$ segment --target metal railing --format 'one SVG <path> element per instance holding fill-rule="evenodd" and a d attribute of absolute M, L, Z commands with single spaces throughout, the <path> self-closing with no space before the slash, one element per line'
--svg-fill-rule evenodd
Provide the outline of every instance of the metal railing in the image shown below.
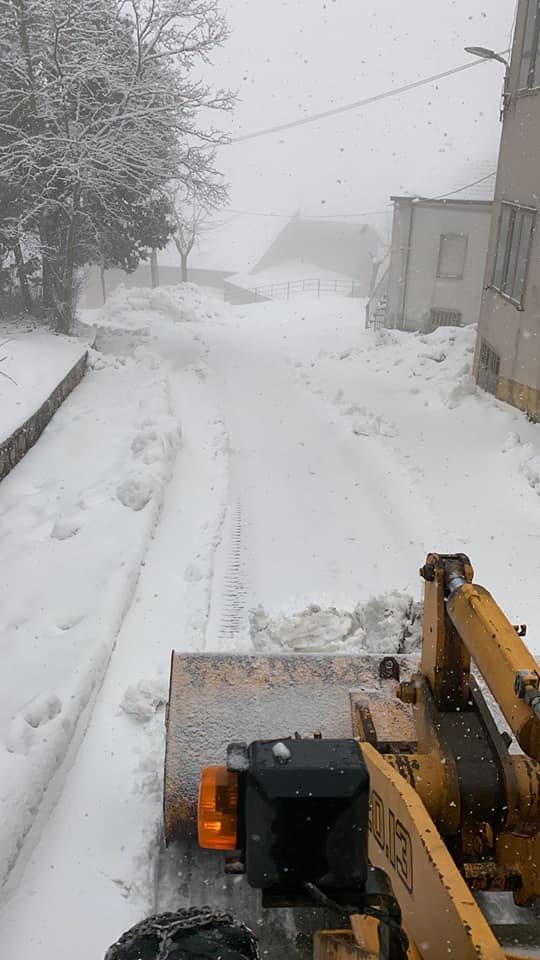
<path fill-rule="evenodd" d="M 386 320 L 385 315 L 380 316 L 378 315 L 373 315 L 370 317 L 368 317 L 366 324 L 366 329 L 372 329 L 376 330 L 384 328 L 386 324 L 385 321 Z"/>
<path fill-rule="evenodd" d="M 334 294 L 354 298 L 359 298 L 363 296 L 362 284 L 355 281 L 320 279 L 314 278 L 263 285 L 251 288 L 253 293 L 269 299 L 289 299 L 293 296 L 305 293 L 313 294 L 318 297 Z"/>

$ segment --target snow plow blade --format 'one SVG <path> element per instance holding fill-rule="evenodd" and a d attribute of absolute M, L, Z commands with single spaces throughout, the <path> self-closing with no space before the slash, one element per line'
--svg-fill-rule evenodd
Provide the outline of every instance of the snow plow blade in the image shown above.
<path fill-rule="evenodd" d="M 225 763 L 227 745 L 232 742 L 280 738 L 297 734 L 310 738 L 317 730 L 326 738 L 347 738 L 353 734 L 353 709 L 355 700 L 369 693 L 371 702 L 379 699 L 383 713 L 395 699 L 395 686 L 401 668 L 405 671 L 412 670 L 413 662 L 404 656 L 382 658 L 378 655 L 237 655 L 172 653 L 168 709 L 164 787 L 164 828 L 167 845 L 176 840 L 193 840 L 196 835 L 197 800 L 200 771 L 204 766 Z"/>

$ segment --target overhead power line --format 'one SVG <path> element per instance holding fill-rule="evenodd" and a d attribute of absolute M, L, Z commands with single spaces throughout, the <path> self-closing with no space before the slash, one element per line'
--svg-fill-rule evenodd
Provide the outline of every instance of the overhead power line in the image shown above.
<path fill-rule="evenodd" d="M 315 114 L 295 120 L 231 138 L 224 145 L 240 143 L 301 126 L 325 119 L 388 99 L 419 88 L 473 68 L 488 61 L 477 57 L 470 62 L 440 73 L 356 101 Z M 501 57 L 507 54 L 508 49 L 500 52 Z"/>
<path fill-rule="evenodd" d="M 313 215 L 301 216 L 300 220 L 324 220 L 329 219 L 334 220 L 355 219 L 373 216 L 380 216 L 387 215 L 391 209 L 391 203 L 384 210 L 372 211 L 366 211 L 358 213 Z M 495 170 L 486 175 L 451 191 L 432 197 L 427 197 L 422 199 L 439 200 L 446 199 L 489 180 L 497 174 Z M 247 211 L 228 208 L 228 212 L 237 215 L 290 220 L 294 218 L 294 214 L 281 214 L 273 212 Z"/>
<path fill-rule="evenodd" d="M 387 214 L 390 208 L 390 204 L 385 210 L 373 211 L 367 211 L 359 213 L 337 214 L 312 215 L 300 216 L 300 219 L 304 221 L 309 220 L 339 220 L 360 218 L 370 216 L 378 216 Z M 294 219 L 295 214 L 280 214 L 272 212 L 266 212 L 246 211 L 228 208 L 228 212 L 237 215 L 270 218 L 286 219 L 287 220 Z"/>
<path fill-rule="evenodd" d="M 465 190 L 485 182 L 490 179 L 496 175 L 496 171 L 493 171 L 488 174 L 472 182 L 454 190 L 432 198 L 436 200 L 443 199 L 453 196 L 464 191 Z"/>

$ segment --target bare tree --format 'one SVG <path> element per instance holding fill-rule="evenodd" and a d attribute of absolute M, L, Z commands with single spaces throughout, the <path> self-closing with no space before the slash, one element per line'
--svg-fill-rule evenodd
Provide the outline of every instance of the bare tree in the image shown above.
<path fill-rule="evenodd" d="M 173 239 L 181 259 L 181 278 L 182 282 L 186 282 L 188 278 L 188 258 L 202 232 L 204 226 L 208 221 L 208 211 L 202 207 L 194 204 L 190 210 L 183 210 L 182 213 L 178 212 L 175 219 L 175 227 L 173 235 Z"/>
<path fill-rule="evenodd" d="M 189 182 L 176 181 L 171 188 L 171 207 L 173 226 L 173 239 L 181 259 L 181 277 L 183 283 L 187 281 L 188 258 L 197 242 L 204 233 L 216 228 L 217 224 L 212 219 L 213 213 L 226 202 L 228 195 L 228 188 L 214 166 L 214 154 L 206 157 L 202 156 L 198 158 L 197 178 L 190 178 Z"/>

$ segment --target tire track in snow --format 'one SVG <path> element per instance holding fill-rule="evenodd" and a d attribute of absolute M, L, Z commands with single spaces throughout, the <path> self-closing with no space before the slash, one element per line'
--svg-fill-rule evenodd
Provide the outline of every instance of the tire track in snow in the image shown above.
<path fill-rule="evenodd" d="M 224 590 L 222 600 L 221 624 L 219 634 L 220 641 L 233 641 L 238 635 L 241 629 L 244 617 L 244 607 L 246 592 L 242 585 L 241 566 L 242 522 L 242 515 L 240 503 L 236 503 L 231 519 L 232 534 L 228 561 L 224 581 Z"/>
<path fill-rule="evenodd" d="M 213 650 L 236 650 L 240 646 L 244 648 L 248 628 L 246 606 L 247 595 L 242 554 L 243 548 L 243 520 L 241 504 L 232 498 L 227 507 L 222 532 L 222 537 L 215 554 L 209 615 L 204 649 Z"/>

